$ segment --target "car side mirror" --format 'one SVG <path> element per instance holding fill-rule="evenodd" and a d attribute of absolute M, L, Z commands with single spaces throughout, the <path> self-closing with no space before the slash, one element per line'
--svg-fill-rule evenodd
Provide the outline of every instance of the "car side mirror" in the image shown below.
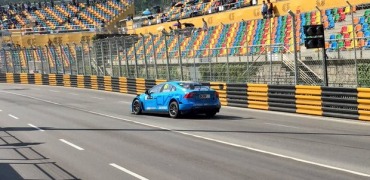
<path fill-rule="evenodd" d="M 145 93 L 146 95 L 150 95 L 149 90 L 146 90 Z"/>

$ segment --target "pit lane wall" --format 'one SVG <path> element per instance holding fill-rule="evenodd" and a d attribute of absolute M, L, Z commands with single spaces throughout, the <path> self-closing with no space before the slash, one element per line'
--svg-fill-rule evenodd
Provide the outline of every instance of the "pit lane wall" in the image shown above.
<path fill-rule="evenodd" d="M 223 106 L 227 106 L 285 112 L 322 116 L 343 118 L 359 120 L 370 120 L 370 88 L 342 88 L 311 86 L 289 86 L 258 84 L 240 84 L 226 83 L 211 82 L 202 84 L 208 85 L 219 92 L 221 101 Z M 5 74 L 0 74 L 0 83 L 13 83 L 42 85 L 70 87 L 91 89 L 131 94 L 139 94 L 159 83 L 166 82 L 166 80 L 150 80 L 138 78 L 114 77 L 106 76 L 102 77 L 96 76 L 71 75 L 55 74 L 28 74 L 24 73 L 20 74 L 7 73 Z"/>

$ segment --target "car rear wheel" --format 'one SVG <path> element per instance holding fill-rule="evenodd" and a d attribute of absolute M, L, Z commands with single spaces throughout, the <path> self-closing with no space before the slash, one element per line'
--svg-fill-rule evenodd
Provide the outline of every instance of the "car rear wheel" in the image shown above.
<path fill-rule="evenodd" d="M 172 101 L 169 106 L 169 114 L 171 118 L 178 118 L 180 113 L 179 114 L 179 110 L 178 105 L 176 101 Z"/>
<path fill-rule="evenodd" d="M 217 112 L 213 111 L 214 112 L 207 112 L 206 115 L 208 118 L 211 118 L 215 116 Z"/>
<path fill-rule="evenodd" d="M 133 103 L 132 105 L 133 113 L 136 115 L 138 115 L 142 113 L 142 110 L 140 101 L 136 99 Z"/>

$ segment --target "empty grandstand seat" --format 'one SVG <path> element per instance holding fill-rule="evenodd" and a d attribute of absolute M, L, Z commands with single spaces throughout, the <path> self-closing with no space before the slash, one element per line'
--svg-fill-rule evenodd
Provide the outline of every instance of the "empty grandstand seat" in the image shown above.
<path fill-rule="evenodd" d="M 348 32 L 347 26 L 343 26 L 341 29 L 341 34 L 349 33 Z"/>
<path fill-rule="evenodd" d="M 370 49 L 370 40 L 367 40 L 367 42 L 365 46 L 366 49 Z"/>
<path fill-rule="evenodd" d="M 355 32 L 363 31 L 362 30 L 362 25 L 361 24 L 357 24 L 355 27 Z"/>
<path fill-rule="evenodd" d="M 368 30 L 369 30 L 369 24 L 365 23 L 362 25 L 362 31 L 364 31 L 364 32 Z"/>
<path fill-rule="evenodd" d="M 336 42 L 332 42 L 330 46 L 330 50 L 337 50 L 338 48 L 338 43 Z"/>

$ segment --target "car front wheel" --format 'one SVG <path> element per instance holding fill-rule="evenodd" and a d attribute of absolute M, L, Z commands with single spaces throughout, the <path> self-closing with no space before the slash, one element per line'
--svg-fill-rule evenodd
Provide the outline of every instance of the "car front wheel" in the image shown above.
<path fill-rule="evenodd" d="M 140 101 L 137 99 L 132 103 L 132 109 L 134 114 L 137 115 L 141 114 L 142 110 Z"/>
<path fill-rule="evenodd" d="M 172 101 L 169 106 L 169 114 L 171 118 L 178 118 L 180 113 L 179 114 L 179 109 L 178 105 L 176 101 Z"/>

